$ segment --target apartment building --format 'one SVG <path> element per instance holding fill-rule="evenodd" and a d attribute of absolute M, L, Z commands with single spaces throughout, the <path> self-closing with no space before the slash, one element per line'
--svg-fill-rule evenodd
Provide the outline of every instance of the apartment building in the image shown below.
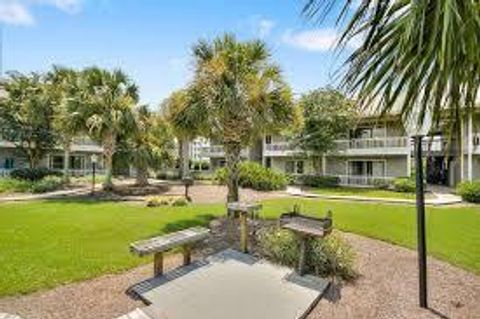
<path fill-rule="evenodd" d="M 96 163 L 97 172 L 102 173 L 103 167 L 103 148 L 89 138 L 81 137 L 83 138 L 76 138 L 71 148 L 69 163 L 70 173 L 76 176 L 82 176 L 91 174 L 92 170 L 92 158 L 97 157 L 97 165 Z M 28 167 L 28 162 L 26 158 L 22 156 L 16 148 L 15 144 L 4 140 L 0 140 L 0 175 L 5 176 L 9 174 L 14 169 Z M 54 170 L 63 171 L 64 167 L 64 152 L 62 148 L 58 146 L 41 160 L 39 166 Z"/>
<path fill-rule="evenodd" d="M 413 153 L 413 144 L 399 116 L 392 116 L 379 120 L 378 117 L 364 117 L 346 138 L 335 140 L 336 148 L 330 152 L 314 160 L 303 151 L 294 147 L 283 135 L 265 135 L 262 139 L 261 148 L 255 148 L 252 157 L 252 149 L 245 149 L 242 154 L 243 158 L 261 162 L 264 166 L 296 176 L 308 174 L 314 174 L 338 177 L 341 185 L 358 186 L 373 186 L 378 182 L 389 182 L 396 178 L 410 176 L 414 169 L 412 157 Z M 449 143 L 447 138 L 438 133 L 430 137 L 425 137 L 423 147 L 426 166 L 426 178 L 428 183 L 450 186 L 454 186 L 460 181 L 476 179 L 480 178 L 480 133 L 475 132 L 476 123 L 470 118 L 464 120 L 462 135 L 462 156 L 458 156 L 460 144 L 454 140 Z M 203 150 L 205 156 L 211 159 L 212 167 L 222 166 L 225 162 L 223 148 L 219 145 L 213 145 Z"/>

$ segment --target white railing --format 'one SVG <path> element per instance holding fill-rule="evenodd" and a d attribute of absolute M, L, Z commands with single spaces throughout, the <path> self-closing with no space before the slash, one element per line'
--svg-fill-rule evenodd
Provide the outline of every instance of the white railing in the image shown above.
<path fill-rule="evenodd" d="M 13 169 L 0 168 L 0 177 L 6 177 L 10 175 L 10 173 Z"/>
<path fill-rule="evenodd" d="M 212 146 L 201 147 L 199 153 L 200 157 L 225 157 L 225 153 L 224 148 L 222 145 L 210 145 Z M 249 150 L 247 149 L 242 149 L 241 152 L 241 156 L 244 157 L 248 157 L 248 154 Z"/>
<path fill-rule="evenodd" d="M 339 184 L 343 186 L 365 186 L 363 187 L 372 186 L 376 186 L 374 185 L 379 182 L 386 183 L 394 181 L 394 177 L 379 176 L 359 175 L 336 175 L 334 177 L 340 178 L 339 179 Z"/>
<path fill-rule="evenodd" d="M 93 170 L 91 168 L 89 169 L 69 169 L 69 174 L 72 176 L 84 176 L 91 175 L 93 174 Z M 96 175 L 103 175 L 105 174 L 105 170 L 103 169 L 96 169 L 95 172 Z M 51 169 L 54 171 L 61 173 L 65 172 L 64 171 L 63 169 Z"/>
<path fill-rule="evenodd" d="M 365 138 L 353 139 L 337 140 L 335 141 L 338 150 L 357 149 L 387 148 L 405 148 L 409 145 L 407 137 L 387 137 L 385 138 Z"/>
<path fill-rule="evenodd" d="M 264 144 L 264 150 L 265 156 L 276 156 L 297 154 L 302 152 L 301 148 L 295 147 L 292 143 L 286 142 L 279 142 L 275 143 L 269 144 Z"/>

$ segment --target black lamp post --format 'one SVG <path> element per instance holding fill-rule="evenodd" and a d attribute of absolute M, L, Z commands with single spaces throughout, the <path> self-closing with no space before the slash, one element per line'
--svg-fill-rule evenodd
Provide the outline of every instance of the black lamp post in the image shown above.
<path fill-rule="evenodd" d="M 417 242 L 418 256 L 419 278 L 419 302 L 421 308 L 428 308 L 427 297 L 427 260 L 426 247 L 425 224 L 425 204 L 424 195 L 423 172 L 422 149 L 422 135 L 414 136 L 414 151 L 416 174 L 416 200 L 417 222 Z"/>
<path fill-rule="evenodd" d="M 95 192 L 95 180 L 96 170 L 97 156 L 98 155 L 94 154 L 91 156 L 92 168 L 92 194 L 96 193 Z"/>

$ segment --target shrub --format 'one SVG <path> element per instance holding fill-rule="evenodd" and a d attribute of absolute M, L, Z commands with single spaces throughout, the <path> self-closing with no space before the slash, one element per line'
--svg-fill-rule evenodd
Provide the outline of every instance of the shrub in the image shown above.
<path fill-rule="evenodd" d="M 188 201 L 183 197 L 177 196 L 151 196 L 146 198 L 146 205 L 149 207 L 170 206 L 184 206 L 188 205 Z"/>
<path fill-rule="evenodd" d="M 21 180 L 37 181 L 43 179 L 44 177 L 51 176 L 62 176 L 62 172 L 59 172 L 55 171 L 45 168 L 21 168 L 19 169 L 15 169 L 11 171 L 10 176 L 13 178 Z"/>
<path fill-rule="evenodd" d="M 334 187 L 338 186 L 339 182 L 340 182 L 338 177 L 333 176 L 311 175 L 303 175 L 301 178 L 301 183 L 306 186 L 313 187 Z"/>
<path fill-rule="evenodd" d="M 36 193 L 42 193 L 54 191 L 59 189 L 63 187 L 64 183 L 62 179 L 60 177 L 54 176 L 48 176 L 38 181 L 33 182 L 31 186 L 31 192 Z"/>
<path fill-rule="evenodd" d="M 239 166 L 239 186 L 246 188 L 251 188 L 257 190 L 264 191 L 279 190 L 283 189 L 288 185 L 289 181 L 286 175 L 265 167 L 255 162 L 242 162 Z M 228 176 L 228 172 L 226 168 L 219 168 L 215 173 L 215 180 L 221 184 L 226 184 Z"/>
<path fill-rule="evenodd" d="M 396 192 L 400 192 L 409 193 L 415 192 L 416 187 L 415 182 L 413 179 L 407 178 L 396 178 L 393 183 L 393 188 Z"/>
<path fill-rule="evenodd" d="M 391 182 L 384 179 L 374 179 L 373 182 L 374 187 L 378 189 L 381 189 L 386 190 L 391 188 L 392 187 L 392 183 Z"/>
<path fill-rule="evenodd" d="M 323 239 L 312 239 L 309 243 L 309 250 L 307 254 L 306 268 L 307 272 L 323 277 L 331 276 L 340 278 L 348 281 L 354 279 L 357 275 L 353 267 L 354 263 L 355 255 L 350 245 L 344 242 L 337 234 L 333 233 Z M 259 246 L 263 255 L 274 262 L 294 268 L 297 267 L 300 254 L 297 240 L 294 234 L 288 230 L 284 230 L 278 227 L 272 227 L 262 231 L 259 236 Z"/>
<path fill-rule="evenodd" d="M 1 178 L 0 181 L 0 193 L 19 192 L 28 192 L 30 191 L 32 182 L 30 181 L 11 178 Z"/>
<path fill-rule="evenodd" d="M 461 196 L 462 200 L 469 202 L 476 203 L 480 203 L 480 180 L 474 180 L 476 181 L 468 182 L 469 181 L 459 183 L 456 188 L 457 194 Z"/>

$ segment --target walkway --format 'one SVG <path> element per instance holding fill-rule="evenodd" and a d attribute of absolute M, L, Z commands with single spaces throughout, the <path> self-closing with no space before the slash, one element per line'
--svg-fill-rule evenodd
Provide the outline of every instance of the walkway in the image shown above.
<path fill-rule="evenodd" d="M 286 191 L 288 195 L 309 198 L 316 198 L 332 200 L 343 200 L 363 202 L 372 202 L 394 204 L 405 204 L 414 205 L 416 200 L 412 199 L 390 198 L 369 197 L 361 196 L 337 195 L 325 195 L 306 192 L 297 187 L 288 187 Z M 458 196 L 453 194 L 448 194 L 432 193 L 436 198 L 430 198 L 425 200 L 425 205 L 438 206 L 458 204 L 462 203 L 462 199 Z"/>

